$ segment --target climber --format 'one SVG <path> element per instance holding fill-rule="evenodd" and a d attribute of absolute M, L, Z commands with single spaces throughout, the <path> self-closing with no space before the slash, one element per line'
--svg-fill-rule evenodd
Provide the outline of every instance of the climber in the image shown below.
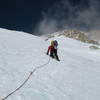
<path fill-rule="evenodd" d="M 50 51 L 50 57 L 57 59 L 59 61 L 60 61 L 57 53 L 57 48 L 58 44 L 57 40 L 53 40 L 55 41 L 51 41 L 51 44 L 48 48 L 47 55 L 48 55 Z"/>

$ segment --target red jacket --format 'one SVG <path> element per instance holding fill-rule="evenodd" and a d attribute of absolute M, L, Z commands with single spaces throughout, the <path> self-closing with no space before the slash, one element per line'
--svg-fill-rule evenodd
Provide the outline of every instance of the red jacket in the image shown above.
<path fill-rule="evenodd" d="M 49 46 L 48 49 L 49 50 L 46 52 L 50 53 L 48 52 L 53 52 L 54 48 L 53 46 Z"/>

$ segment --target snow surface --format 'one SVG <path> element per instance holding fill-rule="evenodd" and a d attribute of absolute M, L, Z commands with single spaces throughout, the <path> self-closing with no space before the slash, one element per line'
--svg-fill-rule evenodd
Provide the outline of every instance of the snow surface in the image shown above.
<path fill-rule="evenodd" d="M 83 43 L 79 41 L 67 38 L 63 36 L 59 36 L 61 37 L 56 37 L 53 39 L 57 39 L 59 43 L 58 54 L 61 61 L 59 62 L 51 58 L 49 64 L 41 68 L 36 70 L 35 72 L 26 84 L 18 91 L 12 95 L 7 98 L 7 100 L 99 100 L 100 98 L 100 50 L 93 50 L 89 49 L 90 44 Z M 49 58 L 46 54 L 47 48 L 50 43 L 50 39 L 49 41 L 45 41 L 43 38 L 31 35 L 26 33 L 14 31 L 4 30 L 6 29 L 0 29 L 0 100 L 6 96 L 11 92 L 21 85 L 25 79 L 26 79 L 32 70 L 40 65 L 44 64 L 48 62 Z"/>

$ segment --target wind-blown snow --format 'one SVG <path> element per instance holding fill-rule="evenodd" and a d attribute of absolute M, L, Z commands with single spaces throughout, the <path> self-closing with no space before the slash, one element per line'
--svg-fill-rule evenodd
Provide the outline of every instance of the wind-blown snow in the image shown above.
<path fill-rule="evenodd" d="M 63 36 L 59 36 L 61 37 L 56 37 L 53 39 L 57 39 L 59 43 L 58 54 L 61 61 L 59 62 L 51 58 L 49 64 L 37 70 L 36 71 L 25 85 L 18 91 L 6 99 L 9 100 L 99 100 L 100 98 L 100 50 L 93 50 L 89 49 L 89 44 L 83 43 L 79 41 L 67 38 Z M 0 100 L 6 96 L 20 85 L 23 83 L 23 82 L 28 76 L 33 69 L 40 65 L 44 64 L 49 61 L 48 60 L 49 58 L 46 54 L 47 48 L 50 43 L 50 39 L 49 41 L 44 41 L 44 39 L 36 36 L 30 35 L 26 33 L 14 31 L 9 31 L 4 29 L 0 29 Z"/>

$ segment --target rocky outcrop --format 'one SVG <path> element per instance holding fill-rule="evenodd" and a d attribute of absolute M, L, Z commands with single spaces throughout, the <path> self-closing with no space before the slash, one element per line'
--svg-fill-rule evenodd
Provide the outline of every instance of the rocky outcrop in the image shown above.
<path fill-rule="evenodd" d="M 98 41 L 91 39 L 86 35 L 84 35 L 86 34 L 77 30 L 65 30 L 63 31 L 62 31 L 50 34 L 46 35 L 47 38 L 45 39 L 47 40 L 51 38 L 54 38 L 56 36 L 64 35 L 64 36 L 78 40 L 86 43 L 89 43 L 98 45 L 99 44 Z"/>
<path fill-rule="evenodd" d="M 94 45 L 88 47 L 91 49 L 95 49 L 93 50 L 99 49 L 99 47 Z"/>
<path fill-rule="evenodd" d="M 65 35 L 67 37 L 72 38 L 78 40 L 79 40 L 86 43 L 97 44 L 98 46 L 98 41 L 93 40 L 91 39 L 82 32 L 75 30 L 66 30 L 62 32 L 61 31 L 60 35 Z"/>

